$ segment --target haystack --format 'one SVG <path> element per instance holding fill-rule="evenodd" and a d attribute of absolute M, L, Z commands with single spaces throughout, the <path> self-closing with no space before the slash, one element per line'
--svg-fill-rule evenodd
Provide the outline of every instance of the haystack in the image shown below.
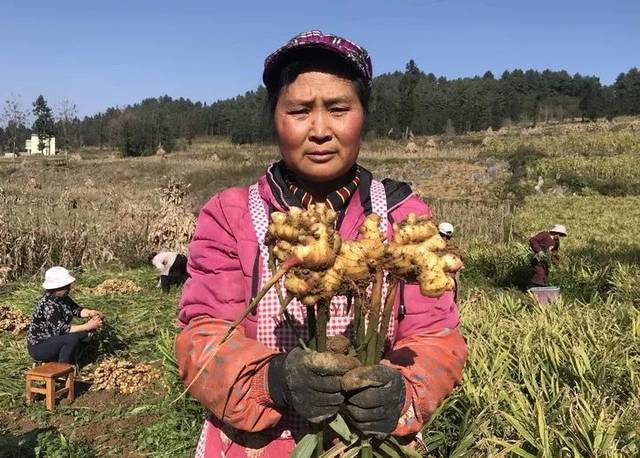
<path fill-rule="evenodd" d="M 196 219 L 193 214 L 186 209 L 183 205 L 183 200 L 190 185 L 183 182 L 177 179 L 171 179 L 166 187 L 162 189 L 162 200 L 159 217 L 150 224 L 149 241 L 158 248 L 169 249 L 180 252 L 186 252 L 188 244 L 195 228 Z"/>
<path fill-rule="evenodd" d="M 411 141 L 409 141 L 406 146 L 406 151 L 410 153 L 413 153 L 418 152 L 419 149 L 415 142 Z"/>
<path fill-rule="evenodd" d="M 630 122 L 627 128 L 632 131 L 640 131 L 640 120 L 635 120 L 631 122 Z"/>

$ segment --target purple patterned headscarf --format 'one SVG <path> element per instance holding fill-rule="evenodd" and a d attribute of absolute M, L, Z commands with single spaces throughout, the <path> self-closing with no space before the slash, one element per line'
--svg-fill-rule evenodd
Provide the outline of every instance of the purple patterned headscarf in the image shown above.
<path fill-rule="evenodd" d="M 324 34 L 318 30 L 311 31 L 302 33 L 294 37 L 283 46 L 271 54 L 266 58 L 264 66 L 263 79 L 265 86 L 269 87 L 270 83 L 273 79 L 274 73 L 278 68 L 284 57 L 294 50 L 305 48 L 322 48 L 333 52 L 342 57 L 353 66 L 356 71 L 365 79 L 367 85 L 371 88 L 372 74 L 372 63 L 367 51 L 362 47 L 351 41 L 341 37 L 329 34 Z"/>

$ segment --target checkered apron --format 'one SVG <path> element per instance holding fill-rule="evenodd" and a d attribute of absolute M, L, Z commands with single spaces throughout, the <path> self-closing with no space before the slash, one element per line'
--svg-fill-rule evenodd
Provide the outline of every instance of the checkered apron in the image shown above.
<path fill-rule="evenodd" d="M 287 352 L 299 344 L 297 334 L 304 339 L 308 339 L 308 330 L 306 322 L 306 306 L 295 299 L 288 305 L 287 309 L 297 327 L 295 331 L 291 329 L 280 315 L 280 304 L 276 290 L 272 288 L 261 301 L 258 306 L 257 340 L 272 349 Z M 269 215 L 265 204 L 259 193 L 258 185 L 254 184 L 249 189 L 249 206 L 250 214 L 259 245 L 262 264 L 261 287 L 272 277 L 268 262 L 268 248 L 264 243 L 269 221 Z M 347 312 L 347 298 L 343 296 L 335 296 L 330 305 L 330 318 L 327 324 L 327 335 L 331 336 L 340 334 L 347 335 L 349 326 L 353 320 L 353 308 Z M 370 189 L 372 212 L 381 216 L 380 228 L 386 235 L 388 228 L 386 193 L 382 182 L 373 180 Z M 307 422 L 292 411 L 283 417 L 277 427 L 281 439 L 288 439 L 301 436 L 307 430 Z M 196 457 L 201 458 L 205 457 L 208 428 L 213 428 L 210 422 L 206 420 L 196 451 Z M 390 342 L 394 342 L 395 332 L 395 311 L 393 309 L 387 336 Z M 281 279 L 279 284 L 284 298 L 286 292 Z M 383 297 L 387 288 L 386 279 L 383 285 Z"/>

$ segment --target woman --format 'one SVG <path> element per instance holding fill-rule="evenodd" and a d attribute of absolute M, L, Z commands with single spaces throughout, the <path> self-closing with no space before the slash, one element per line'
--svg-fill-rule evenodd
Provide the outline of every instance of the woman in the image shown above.
<path fill-rule="evenodd" d="M 313 31 L 299 35 L 265 59 L 264 78 L 282 160 L 270 166 L 264 176 L 250 188 L 230 188 L 213 197 L 202 209 L 190 249 L 188 267 L 190 276 L 183 290 L 179 320 L 183 328 L 175 344 L 181 375 L 191 394 L 211 412 L 202 431 L 196 455 L 210 457 L 281 457 L 289 455 L 305 431 L 306 420 L 317 421 L 331 417 L 341 408 L 354 426 L 367 434 L 409 436 L 416 434 L 460 380 L 466 355 L 465 343 L 458 330 L 459 315 L 450 292 L 437 299 L 422 297 L 416 284 L 405 284 L 397 296 L 391 333 L 392 345 L 381 364 L 371 367 L 369 376 L 381 382 L 356 393 L 340 392 L 340 371 L 335 375 L 321 375 L 308 362 L 289 328 L 273 318 L 279 306 L 273 290 L 222 347 L 215 346 L 269 276 L 266 248 L 262 245 L 270 211 L 309 206 L 312 202 L 326 202 L 339 213 L 337 224 L 342 239 L 354 239 L 367 213 L 381 214 L 384 228 L 391 236 L 391 222 L 403 220 L 410 212 L 431 217 L 431 211 L 403 182 L 374 180 L 370 172 L 356 164 L 371 87 L 372 64 L 365 50 L 346 39 Z M 328 329 L 335 334 L 348 334 L 353 317 L 346 306 L 333 310 Z M 306 332 L 304 308 L 296 301 L 288 309 Z"/>
<path fill-rule="evenodd" d="M 535 287 L 544 287 L 549 286 L 549 281 L 550 263 L 556 261 L 559 248 L 560 248 L 560 237 L 567 237 L 567 231 L 565 225 L 556 224 L 548 231 L 542 231 L 529 239 L 529 243 L 533 253 L 532 266 L 533 264 L 533 274 L 531 280 L 531 284 Z"/>
<path fill-rule="evenodd" d="M 172 285 L 181 286 L 187 278 L 187 257 L 176 252 L 166 251 L 165 252 L 153 253 L 149 257 L 150 261 L 159 272 L 159 276 L 158 287 L 161 288 L 164 294 L 168 294 Z"/>
<path fill-rule="evenodd" d="M 445 240 L 450 244 L 453 237 L 454 231 L 454 227 L 451 223 L 447 222 L 443 222 L 438 225 L 438 231 L 441 237 Z M 448 275 L 453 278 L 454 282 L 455 282 L 453 291 L 454 293 L 454 300 L 457 304 L 458 297 L 460 297 L 460 269 L 454 273 Z"/>
<path fill-rule="evenodd" d="M 32 358 L 38 361 L 49 362 L 75 363 L 77 351 L 82 343 L 86 342 L 89 332 L 100 329 L 102 325 L 102 312 L 81 307 L 73 301 L 69 295 L 72 284 L 75 280 L 65 268 L 57 266 L 46 271 L 43 286 L 45 293 L 36 304 L 28 330 L 27 342 L 28 351 Z M 70 324 L 74 317 L 89 318 L 86 323 L 75 325 Z"/>

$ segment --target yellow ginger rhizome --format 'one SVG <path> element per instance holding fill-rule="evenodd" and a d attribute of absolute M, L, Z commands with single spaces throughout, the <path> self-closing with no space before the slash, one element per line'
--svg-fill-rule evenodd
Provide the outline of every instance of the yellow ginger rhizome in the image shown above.
<path fill-rule="evenodd" d="M 306 212 L 294 207 L 288 213 L 274 212 L 271 217 L 266 244 L 272 247 L 272 253 L 280 264 L 295 256 L 300 262 L 286 273 L 284 285 L 291 297 L 297 297 L 304 305 L 314 305 L 321 301 L 330 301 L 333 296 L 351 294 L 358 288 L 366 288 L 370 284 L 375 268 L 380 266 L 384 255 L 384 237 L 378 229 L 379 216 L 374 214 L 368 216 L 359 230 L 362 238 L 356 241 L 343 241 L 335 229 L 336 213 L 324 204 L 314 204 Z"/>
<path fill-rule="evenodd" d="M 334 295 L 350 295 L 367 288 L 373 280 L 375 270 L 381 268 L 397 280 L 418 281 L 423 295 L 436 298 L 455 286 L 450 275 L 462 268 L 462 261 L 456 256 L 446 252 L 447 242 L 439 235 L 436 224 L 429 219 L 410 214 L 405 221 L 393 225 L 393 240 L 385 245 L 386 236 L 379 229 L 380 216 L 373 214 L 368 215 L 359 229 L 361 238 L 357 240 L 342 241 L 335 228 L 336 213 L 324 204 L 314 204 L 306 211 L 293 207 L 289 212 L 272 212 L 266 243 L 280 265 L 295 258 L 299 261 L 285 273 L 284 285 L 291 298 L 298 298 L 303 304 L 311 306 L 323 300 L 329 302 Z"/>

